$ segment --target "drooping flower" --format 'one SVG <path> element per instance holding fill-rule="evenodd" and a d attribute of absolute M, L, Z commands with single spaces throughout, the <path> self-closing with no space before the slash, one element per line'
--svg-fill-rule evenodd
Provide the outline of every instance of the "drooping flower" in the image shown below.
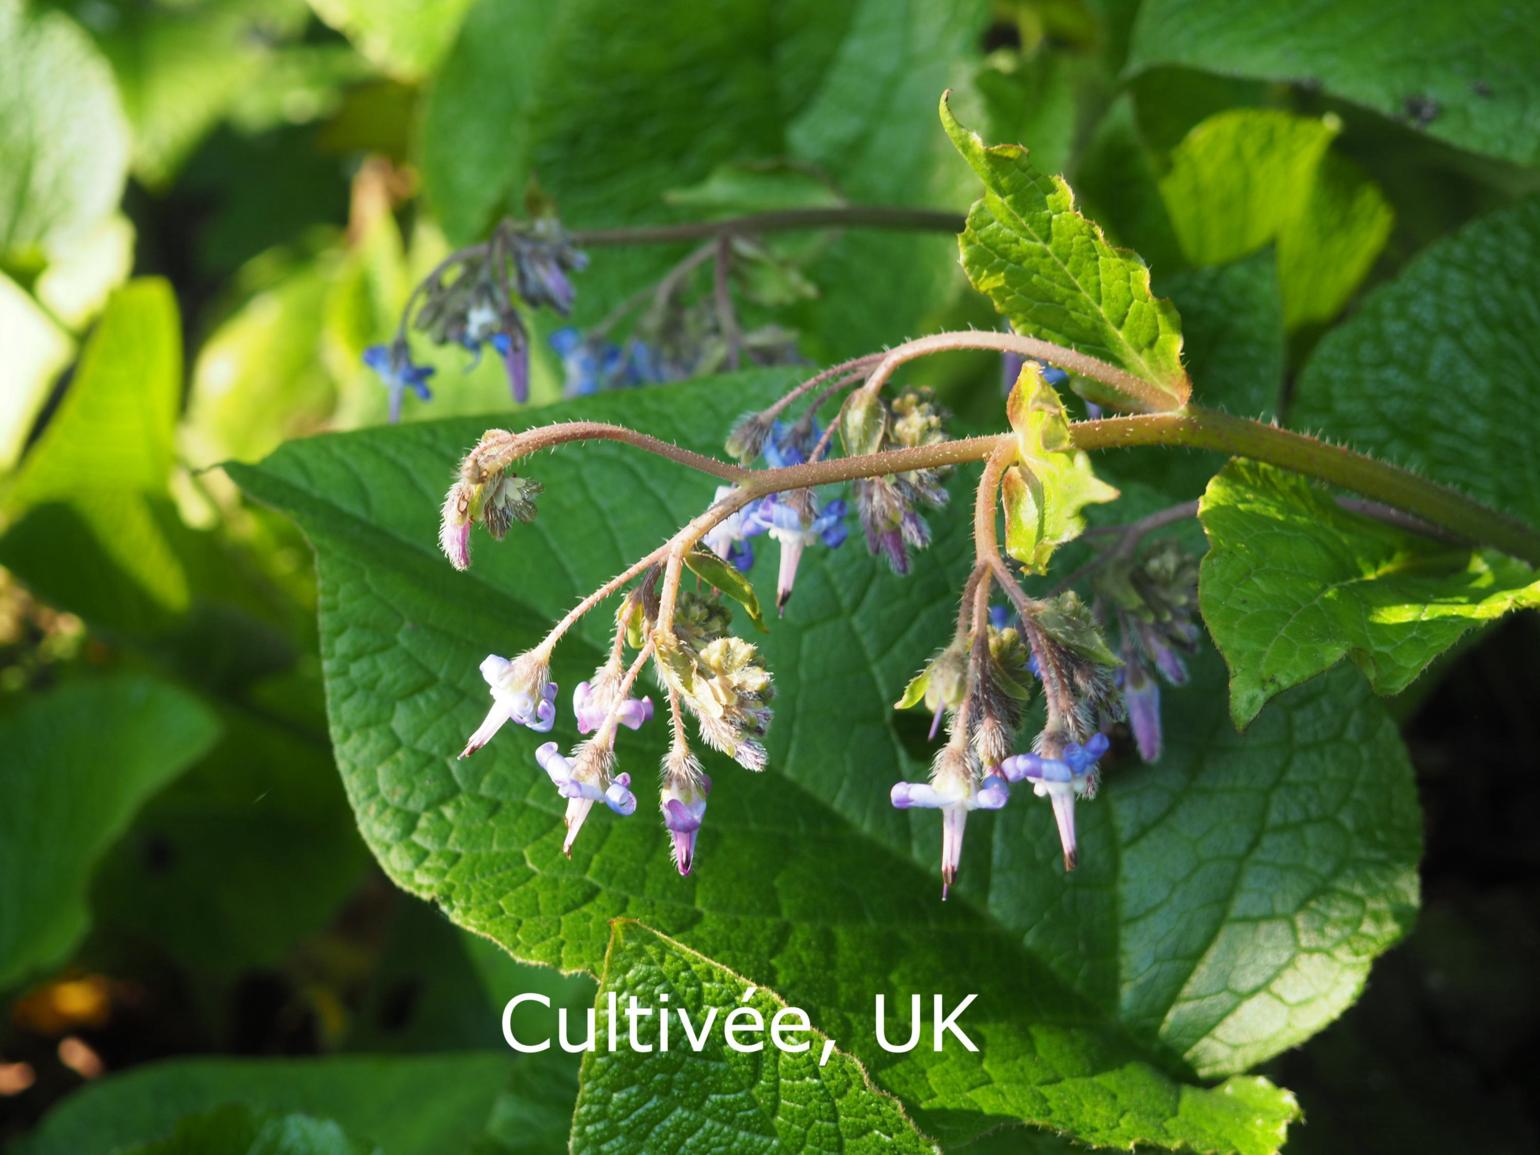
<path fill-rule="evenodd" d="M 1094 797 L 1099 781 L 1097 762 L 1108 750 L 1110 743 L 1105 733 L 1094 733 L 1084 744 L 1066 743 L 1054 754 L 1051 741 L 1042 753 L 1019 754 L 1007 758 L 1000 764 L 1000 771 L 1009 782 L 1032 781 L 1036 796 L 1049 798 L 1053 808 L 1066 871 L 1075 869 L 1078 859 L 1074 806 L 1077 799 Z"/>
<path fill-rule="evenodd" d="M 712 527 L 701 539 L 707 548 L 742 571 L 747 572 L 753 565 L 754 555 L 752 545 L 746 540 L 756 532 L 747 507 L 736 511 Z M 713 505 L 735 492 L 735 486 L 719 486 L 714 493 Z"/>
<path fill-rule="evenodd" d="M 456 569 L 464 570 L 470 565 L 469 536 L 472 524 L 481 521 L 495 540 L 502 540 L 515 521 L 527 523 L 533 521 L 538 511 L 536 502 L 543 489 L 541 483 L 533 479 L 521 477 L 510 470 L 505 470 L 478 484 L 462 478 L 449 489 L 441 514 L 440 546 Z"/>
<path fill-rule="evenodd" d="M 948 498 L 943 483 L 947 471 L 943 467 L 857 480 L 851 484 L 857 510 L 871 553 L 883 555 L 897 574 L 908 574 L 911 549 L 924 549 L 931 540 L 930 529 L 918 511 L 920 506 L 940 507 Z M 884 421 L 870 423 L 881 435 L 861 448 L 868 453 L 878 448 L 911 448 L 946 440 L 941 412 L 925 393 L 913 389 L 892 400 Z"/>
<path fill-rule="evenodd" d="M 681 876 L 688 875 L 693 867 L 696 841 L 707 807 L 707 799 L 712 787 L 711 780 L 701 769 L 698 761 L 685 748 L 675 745 L 665 759 L 660 807 L 673 847 L 676 866 Z"/>
<path fill-rule="evenodd" d="M 505 723 L 512 721 L 539 732 L 549 732 L 554 726 L 558 686 L 549 680 L 549 668 L 543 655 L 530 651 L 512 660 L 490 654 L 481 664 L 480 669 L 494 699 L 494 704 L 459 756 L 462 760 L 485 746 Z"/>
<path fill-rule="evenodd" d="M 543 743 L 536 751 L 536 760 L 568 803 L 564 819 L 567 829 L 562 851 L 570 857 L 572 846 L 595 802 L 602 802 L 619 816 L 625 817 L 634 814 L 637 804 L 627 773 L 613 774 L 614 757 L 611 745 L 590 740 L 581 744 L 570 758 L 563 757 L 556 742 Z"/>
<path fill-rule="evenodd" d="M 596 670 L 592 680 L 579 683 L 573 695 L 573 706 L 579 732 L 587 735 L 599 729 L 616 705 L 624 672 L 618 662 L 610 662 Z M 632 730 L 637 730 L 654 715 L 653 704 L 650 697 L 626 698 L 618 705 L 617 721 Z"/>
<path fill-rule="evenodd" d="M 769 496 L 746 508 L 745 530 L 749 534 L 764 532 L 779 544 L 780 550 L 777 590 L 777 609 L 783 611 L 791 595 L 802 555 L 807 546 L 821 544 L 829 548 L 838 548 L 847 538 L 848 530 L 844 520 L 847 506 L 843 499 L 834 499 L 820 507 L 811 490 L 795 490 Z"/>
<path fill-rule="evenodd" d="M 982 775 L 971 758 L 950 744 L 938 754 L 929 782 L 921 783 L 902 781 L 893 786 L 890 795 L 892 805 L 898 809 L 921 808 L 939 809 L 942 813 L 943 833 L 941 869 L 943 884 L 942 899 L 946 899 L 958 871 L 968 812 L 979 809 L 998 810 L 1009 801 L 1009 788 L 1005 779 L 996 774 Z"/>
<path fill-rule="evenodd" d="M 388 345 L 378 344 L 367 347 L 362 356 L 363 362 L 379 376 L 387 389 L 389 401 L 389 419 L 391 423 L 399 422 L 403 392 L 409 389 L 425 402 L 432 397 L 427 382 L 435 373 L 435 368 L 412 363 L 410 347 L 404 338 L 398 337 Z"/>

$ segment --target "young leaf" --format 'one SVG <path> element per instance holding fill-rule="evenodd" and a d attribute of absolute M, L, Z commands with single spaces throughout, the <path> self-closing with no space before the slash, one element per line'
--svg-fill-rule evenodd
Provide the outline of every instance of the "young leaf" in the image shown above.
<path fill-rule="evenodd" d="M 1367 273 L 1388 238 L 1394 215 L 1382 193 L 1349 161 L 1328 151 L 1340 128 L 1335 120 L 1303 117 L 1272 109 L 1239 109 L 1216 114 L 1194 127 L 1172 153 L 1170 171 L 1159 181 L 1162 197 L 1187 259 L 1200 266 L 1233 262 L 1271 243 L 1276 245 L 1286 322 L 1290 328 L 1335 317 Z"/>
<path fill-rule="evenodd" d="M 756 628 L 761 632 L 769 632 L 756 594 L 752 585 L 741 571 L 708 550 L 696 549 L 685 556 L 685 564 L 693 573 L 713 587 L 742 605 Z"/>
<path fill-rule="evenodd" d="M 1176 308 L 1151 292 L 1148 268 L 1136 254 L 1109 245 L 1098 226 L 1076 211 L 1073 193 L 1062 177 L 1042 175 L 1028 160 L 1026 148 L 1014 144 L 987 146 L 958 122 L 943 97 L 940 117 L 953 143 L 984 183 L 985 196 L 972 207 L 960 243 L 963 266 L 974 286 L 988 296 L 1019 332 L 1056 341 L 1113 364 L 1145 383 L 1150 396 L 1105 394 L 1111 403 L 1132 409 L 1178 408 L 1187 401 L 1192 386 L 1181 363 L 1182 339 Z"/>
<path fill-rule="evenodd" d="M 1198 0 L 1149 0 L 1140 7 L 1130 50 L 1130 73 L 1170 65 L 1287 83 L 1309 80 L 1330 95 L 1355 103 L 1467 150 L 1482 152 L 1528 166 L 1540 161 L 1540 143 L 1531 127 L 1532 110 L 1540 99 L 1540 79 L 1532 65 L 1540 55 L 1540 32 L 1530 10 L 1503 0 L 1472 0 L 1456 5 L 1443 0 L 1409 0 L 1389 10 L 1380 0 L 1342 0 L 1303 7 L 1291 0 L 1252 0 L 1244 5 L 1221 5 Z M 1392 33 L 1397 51 L 1383 50 Z"/>
<path fill-rule="evenodd" d="M 1081 867 L 1066 879 L 1047 808 L 1016 804 L 975 824 L 952 902 L 939 904 L 935 867 L 940 831 L 884 804 L 892 781 L 926 772 L 890 723 L 891 699 L 952 628 L 956 591 L 966 574 L 966 531 L 950 522 L 904 580 L 873 574 L 871 559 L 848 547 L 805 564 L 793 610 L 762 646 L 780 680 L 768 775 L 720 770 L 690 877 L 678 878 L 645 799 L 631 819 L 597 816 L 567 859 L 561 854 L 563 804 L 533 760 L 539 735 L 506 732 L 470 761 L 452 757 L 486 709 L 479 661 L 532 644 L 582 591 L 646 552 L 710 501 L 715 483 L 642 463 L 628 447 L 605 444 L 540 460 L 543 516 L 501 549 L 483 548 L 468 575 L 449 570 L 435 545 L 442 473 L 484 426 L 456 420 L 292 442 L 259 466 L 230 468 L 249 494 L 293 512 L 318 548 L 322 644 L 336 757 L 366 841 L 395 882 L 523 958 L 597 973 L 614 916 L 639 918 L 804 1007 L 938 1138 L 959 1141 L 1011 1119 L 1071 1132 L 1090 1142 L 1272 1152 L 1295 1106 L 1266 1081 L 1232 1078 L 1217 1090 L 1193 1080 L 1228 1076 L 1308 1038 L 1356 998 L 1371 960 L 1401 934 L 1415 909 L 1420 822 L 1408 763 L 1385 711 L 1351 677 L 1293 691 L 1240 737 L 1224 718 L 1218 661 L 1198 662 L 1158 767 L 1111 766 L 1100 798 L 1084 808 Z M 765 404 L 787 386 L 785 373 L 759 373 L 574 401 L 538 415 L 627 421 L 680 444 L 709 452 L 744 408 Z M 872 1043 L 870 1015 L 875 990 L 979 993 L 982 1052 L 885 1054 Z M 601 661 L 611 615 L 599 614 L 556 652 L 558 682 L 573 685 Z M 638 775 L 665 751 L 659 726 L 623 736 L 620 765 Z M 595 519 L 591 493 L 632 493 L 632 517 Z"/>
<path fill-rule="evenodd" d="M 1083 507 L 1116 500 L 1120 491 L 1096 478 L 1088 453 L 1074 448 L 1062 402 L 1034 363 L 1025 364 L 1007 402 L 1007 414 L 1017 440 L 1018 462 L 1007 469 L 1002 479 L 1007 552 L 1031 572 L 1045 573 L 1055 548 L 1074 539 L 1084 530 Z"/>
<path fill-rule="evenodd" d="M 822 1064 L 826 1036 L 815 1030 L 791 1030 L 807 1018 L 784 1013 L 785 1040 L 804 1050 L 784 1053 L 773 1042 L 770 1026 L 787 1006 L 783 999 L 657 931 L 628 919 L 613 923 L 596 1002 L 596 1038 L 628 1037 L 624 1017 L 612 1024 L 607 1009 L 611 993 L 623 1011 L 629 1000 L 670 1015 L 669 1048 L 661 1051 L 658 1015 L 640 1020 L 634 1037 L 652 1050 L 640 1054 L 623 1043 L 619 1049 L 589 1052 L 583 1060 L 572 1131 L 584 1150 L 838 1151 L 854 1153 L 934 1152 L 894 1099 L 875 1088 L 857 1061 L 838 1049 Z M 743 1054 L 726 1046 L 723 1023 L 737 1007 L 752 1007 L 765 1027 L 761 1033 L 735 1035 L 735 1041 L 763 1049 Z M 697 1033 L 713 1010 L 717 1013 L 704 1049 L 694 1052 L 677 1015 L 686 1014 Z"/>
<path fill-rule="evenodd" d="M 27 701 L 0 720 L 0 887 L 0 990 L 44 967 L 61 963 L 88 928 L 87 891 L 98 859 L 125 830 L 138 807 L 205 753 L 218 734 L 218 722 L 202 704 L 181 690 L 140 676 L 119 675 L 99 680 L 73 683 Z"/>
<path fill-rule="evenodd" d="M 1533 339 L 1540 295 L 1533 270 L 1540 265 L 1540 197 L 1534 197 L 1475 221 L 1424 249 L 1394 280 L 1369 295 L 1355 315 L 1322 339 L 1299 379 L 1289 422 L 1303 428 L 1319 429 L 1358 448 L 1425 473 L 1535 524 L 1540 524 L 1540 349 Z"/>
<path fill-rule="evenodd" d="M 1430 662 L 1472 628 L 1520 608 L 1540 607 L 1540 574 L 1509 558 L 1450 547 L 1345 511 L 1303 478 L 1265 465 L 1235 459 L 1209 483 L 1198 513 L 1211 546 L 1201 565 L 1200 604 L 1206 624 L 1230 669 L 1231 712 L 1237 726 L 1249 724 L 1270 697 L 1350 657 L 1380 694 L 1394 694 L 1406 688 Z"/>

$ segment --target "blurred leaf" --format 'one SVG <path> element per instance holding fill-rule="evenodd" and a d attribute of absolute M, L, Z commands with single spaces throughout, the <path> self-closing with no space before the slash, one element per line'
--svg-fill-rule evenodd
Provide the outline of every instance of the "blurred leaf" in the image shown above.
<path fill-rule="evenodd" d="M 322 20 L 344 34 L 364 56 L 392 75 L 407 80 L 419 79 L 435 71 L 448 51 L 473 0 L 310 0 L 311 6 Z"/>
<path fill-rule="evenodd" d="M 223 973 L 279 965 L 302 937 L 320 930 L 357 885 L 367 862 L 321 734 L 306 731 L 293 718 L 256 707 L 226 706 L 219 710 L 225 736 L 195 767 L 145 807 L 96 885 L 93 898 L 103 927 L 128 938 L 150 940 L 196 974 Z M 308 698 L 317 688 L 305 681 L 294 688 Z"/>
<path fill-rule="evenodd" d="M 181 395 L 181 343 L 176 303 L 168 283 L 158 279 L 141 279 L 118 291 L 86 345 L 78 369 L 62 404 L 25 460 L 6 497 L 12 507 L 54 499 L 69 499 L 95 487 L 155 493 L 165 488 L 174 462 L 174 429 Z"/>
<path fill-rule="evenodd" d="M 173 180 L 187 156 L 244 92 L 264 86 L 275 40 L 285 33 L 299 30 L 308 15 L 303 0 L 201 0 L 173 5 L 93 1 L 80 16 L 96 28 L 96 41 L 112 65 L 123 103 L 133 127 L 133 164 L 135 175 L 153 189 L 163 189 Z"/>
<path fill-rule="evenodd" d="M 972 207 L 961 243 L 963 265 L 973 283 L 1020 332 L 1060 342 L 1135 375 L 1178 406 L 1186 400 L 1191 384 L 1181 363 L 1182 338 L 1179 317 L 1171 303 L 1152 295 L 1148 268 L 1137 254 L 1111 247 L 1098 226 L 1077 212 L 1071 190 L 1061 177 L 1046 177 L 1032 165 L 1021 145 L 989 145 L 959 124 L 943 101 L 942 120 L 953 143 L 984 184 L 985 196 Z M 1116 391 L 1098 384 L 1096 390 L 1129 405 Z"/>
<path fill-rule="evenodd" d="M 0 470 L 8 470 L 20 455 L 35 420 L 58 374 L 71 361 L 75 344 L 48 314 L 17 284 L 0 273 L 0 349 L 4 350 L 6 373 L 0 380 Z"/>
<path fill-rule="evenodd" d="M 0 720 L 0 855 L 0 989 L 64 960 L 87 929 L 86 891 L 98 859 L 124 831 L 137 808 L 208 750 L 219 732 L 216 718 L 194 698 L 167 685 L 137 675 L 116 676 L 71 684 L 21 702 Z"/>
<path fill-rule="evenodd" d="M 1351 162 L 1328 151 L 1341 127 L 1332 120 L 1305 118 L 1274 110 L 1252 109 L 1223 112 L 1198 124 L 1172 152 L 1169 171 L 1160 181 L 1161 194 L 1188 261 L 1201 266 L 1232 262 L 1270 243 L 1276 243 L 1286 323 L 1290 329 L 1334 318 L 1369 271 L 1390 233 L 1394 216 L 1381 191 Z"/>
<path fill-rule="evenodd" d="M 0 256 L 23 255 L 44 245 L 60 245 L 88 232 L 117 205 L 127 172 L 130 140 L 110 71 L 85 34 L 61 12 L 32 10 L 21 0 L 0 0 Z"/>
<path fill-rule="evenodd" d="M 46 1117 L 24 1149 L 24 1155 L 71 1155 L 110 1151 L 160 1137 L 184 1116 L 236 1101 L 255 1111 L 306 1114 L 335 1119 L 349 1134 L 380 1143 L 385 1155 L 442 1155 L 477 1150 L 473 1145 L 499 1114 L 520 1110 L 529 1122 L 548 1118 L 540 1102 L 521 1107 L 514 1075 L 521 1067 L 500 1053 L 412 1057 L 296 1059 L 206 1059 L 174 1060 L 140 1067 L 82 1088 Z M 549 1151 L 564 1144 L 564 1131 L 538 1133 Z"/>
<path fill-rule="evenodd" d="M 837 191 L 812 171 L 787 164 L 762 163 L 757 165 L 727 164 L 718 167 L 696 184 L 664 192 L 663 201 L 670 206 L 689 209 L 701 217 L 722 216 L 816 207 L 833 207 L 844 203 Z"/>
<path fill-rule="evenodd" d="M 638 922 L 620 919 L 613 924 L 596 1002 L 598 1032 L 627 1031 L 624 1021 L 612 1021 L 605 1004 L 612 994 L 623 1008 L 629 1000 L 671 1016 L 687 1013 L 696 1031 L 713 1009 L 720 1013 L 703 1051 L 692 1050 L 675 1020 L 669 1050 L 660 1049 L 657 1017 L 641 1019 L 630 1035 L 650 1051 L 645 1054 L 626 1048 L 585 1054 L 572 1130 L 586 1150 L 625 1150 L 838 1151 L 843 1153 L 932 1152 L 938 1149 L 919 1134 L 896 1101 L 874 1088 L 858 1062 L 838 1050 L 823 1064 L 824 1034 L 795 1028 L 806 1015 L 783 1018 L 788 1041 L 803 1052 L 782 1051 L 773 1043 L 770 1025 L 787 1005 L 782 999 Z M 743 1054 L 727 1047 L 721 1023 L 740 1005 L 758 1013 L 763 1031 L 738 1037 L 738 1042 L 761 1046 L 757 1053 Z"/>
<path fill-rule="evenodd" d="M 1087 1141 L 1191 1143 L 1211 1149 L 1273 1150 L 1292 1109 L 1276 1088 L 1233 1079 L 1217 1092 L 1171 1074 L 1184 1068 L 1222 1077 L 1307 1038 L 1354 1000 L 1372 958 L 1400 935 L 1415 908 L 1419 818 L 1406 758 L 1385 712 L 1351 675 L 1293 692 L 1240 737 L 1228 727 L 1217 660 L 1200 661 L 1158 767 L 1110 767 L 1107 790 L 1082 815 L 1082 868 L 1065 878 L 1048 809 L 1020 804 L 972 824 L 956 900 L 936 903 L 937 826 L 885 805 L 893 778 L 924 773 L 888 721 L 889 705 L 919 661 L 953 630 L 953 592 L 964 576 L 966 528 L 950 522 L 904 581 L 870 574 L 870 560 L 847 548 L 803 568 L 794 614 L 763 641 L 768 664 L 783 673 L 769 774 L 718 776 L 692 876 L 679 879 L 653 821 L 596 815 L 568 861 L 561 853 L 563 804 L 533 763 L 534 735 L 505 732 L 476 760 L 452 758 L 486 702 L 477 664 L 491 647 L 517 650 L 574 601 L 588 574 L 612 574 L 710 501 L 712 483 L 661 483 L 624 447 L 606 445 L 541 460 L 542 514 L 517 548 L 484 550 L 470 575 L 453 574 L 435 552 L 442 474 L 485 425 L 457 420 L 290 443 L 261 466 L 231 469 L 248 493 L 294 513 L 318 549 L 323 644 L 335 750 L 363 835 L 392 879 L 523 958 L 597 972 L 613 916 L 639 917 L 816 1014 L 817 1024 L 868 1064 L 876 1083 L 914 1105 L 920 1127 L 956 1140 L 1014 1118 L 1073 1130 Z M 620 419 L 686 446 L 709 450 L 741 411 L 777 396 L 788 376 L 764 373 L 604 396 L 552 408 L 540 418 Z M 978 993 L 982 1056 L 885 1055 L 873 1046 L 869 1014 L 873 990 Z M 586 622 L 557 654 L 557 681 L 572 685 L 601 661 L 607 622 Z M 624 738 L 622 764 L 633 772 L 664 752 L 657 726 Z M 591 493 L 628 493 L 626 519 L 595 519 Z"/>
<path fill-rule="evenodd" d="M 1289 417 L 1292 425 L 1312 429 L 1460 488 L 1477 498 L 1540 525 L 1540 366 L 1540 346 L 1533 340 L 1540 314 L 1540 289 L 1532 272 L 1540 263 L 1540 198 L 1533 198 L 1475 221 L 1424 250 L 1395 279 L 1368 296 L 1354 316 L 1325 336 L 1300 376 Z"/>
<path fill-rule="evenodd" d="M 1085 215 L 1099 223 L 1116 243 L 1139 252 L 1151 267 L 1163 276 L 1185 264 L 1174 228 L 1159 194 L 1155 160 L 1143 141 L 1131 97 L 1124 95 L 1114 102 L 1097 125 L 1076 171 L 1076 188 L 1083 201 Z"/>
<path fill-rule="evenodd" d="M 1377 0 L 1342 0 L 1303 8 L 1290 0 L 1255 0 L 1243 6 L 1207 3 L 1202 0 L 1147 0 L 1140 9 L 1130 51 L 1130 71 L 1174 63 L 1224 74 L 1310 85 L 1470 150 L 1529 165 L 1540 162 L 1540 145 L 1531 127 L 1532 109 L 1540 98 L 1540 78 L 1532 64 L 1540 55 L 1540 31 L 1531 12 L 1506 0 L 1473 0 L 1464 4 L 1419 0 L 1388 7 Z"/>
<path fill-rule="evenodd" d="M 1452 548 L 1345 511 L 1301 477 L 1250 461 L 1234 460 L 1209 483 L 1198 513 L 1211 546 L 1202 563 L 1200 591 L 1203 617 L 1230 669 L 1231 712 L 1237 726 L 1249 724 L 1270 697 L 1350 657 L 1381 695 L 1400 693 L 1468 630 L 1520 608 L 1540 608 L 1540 574 L 1511 559 Z"/>
<path fill-rule="evenodd" d="M 40 301 L 60 320 L 78 330 L 103 307 L 111 292 L 128 278 L 133 264 L 135 237 L 134 225 L 125 216 L 115 213 L 104 218 L 86 235 L 73 240 L 69 244 L 50 248 L 47 266 L 37 279 L 35 290 Z"/>
<path fill-rule="evenodd" d="M 526 185 L 533 174 L 571 229 L 687 220 L 700 214 L 668 203 L 669 192 L 701 183 L 722 166 L 773 162 L 811 168 L 850 203 L 946 207 L 966 203 L 966 173 L 943 162 L 947 145 L 933 125 L 934 96 L 953 78 L 955 62 L 969 57 L 987 14 L 983 0 L 920 0 L 898 7 L 880 0 L 833 6 L 808 0 L 733 0 L 715 5 L 705 23 L 694 0 L 661 0 L 642 9 L 623 0 L 570 0 L 560 6 L 481 0 L 431 95 L 422 158 L 428 193 L 455 243 L 474 239 L 501 213 L 523 214 Z M 954 283 L 955 252 L 945 237 L 849 229 L 832 240 L 806 274 L 824 291 L 818 305 L 795 316 L 818 356 L 863 353 L 911 330 L 938 304 L 937 283 Z M 678 245 L 605 250 L 582 277 L 576 316 L 579 326 L 595 322 L 619 300 L 653 282 L 687 251 Z"/>
<path fill-rule="evenodd" d="M 299 1114 L 281 1115 L 255 1112 L 240 1104 L 228 1104 L 207 1113 L 183 1118 L 167 1138 L 120 1150 L 125 1155 L 381 1155 L 382 1148 L 350 1139 L 339 1125 L 332 1121 Z"/>

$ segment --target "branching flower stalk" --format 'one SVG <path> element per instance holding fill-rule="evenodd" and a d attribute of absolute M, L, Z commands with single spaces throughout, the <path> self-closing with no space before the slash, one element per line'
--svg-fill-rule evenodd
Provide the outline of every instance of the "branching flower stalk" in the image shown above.
<path fill-rule="evenodd" d="M 506 721 L 549 730 L 556 692 L 547 672 L 556 645 L 581 618 L 628 586 L 610 656 L 573 702 L 581 730 L 597 729 L 566 758 L 549 742 L 536 755 L 567 802 L 567 850 L 598 800 L 623 817 L 636 810 L 629 775 L 615 772 L 617 727 L 639 727 L 651 717 L 651 701 L 630 696 L 641 670 L 649 663 L 668 700 L 672 740 L 661 770 L 660 809 L 680 873 L 692 871 L 711 784 L 689 744 L 684 718 L 691 715 L 707 744 L 755 772 L 764 767 L 774 685 L 754 646 L 730 633 L 731 614 L 720 599 L 685 588 L 686 568 L 757 614 L 752 589 L 738 574 L 751 537 L 764 532 L 782 545 L 781 605 L 806 545 L 843 541 L 844 502 L 817 494 L 849 482 L 871 548 L 903 573 L 910 553 L 930 540 L 920 509 L 946 500 L 939 480 L 954 466 L 983 462 L 974 508 L 974 565 L 961 594 L 955 637 L 911 683 L 900 706 L 925 704 L 949 729 L 927 781 L 895 784 L 893 804 L 941 810 L 943 898 L 957 875 L 968 813 L 1006 805 L 1012 785 L 1027 782 L 1052 805 L 1067 870 L 1077 865 L 1075 802 L 1094 796 L 1114 725 L 1126 718 L 1142 756 L 1153 761 L 1160 753 L 1157 674 L 1172 685 L 1186 680 L 1180 652 L 1196 643 L 1194 562 L 1173 546 L 1137 552 L 1148 535 L 1194 513 L 1189 504 L 1118 529 L 1111 546 L 1073 577 L 1094 579 L 1091 604 L 1061 586 L 1041 597 L 1030 596 L 1013 561 L 1035 575 L 1048 540 L 1001 549 L 997 523 L 1003 505 L 1009 534 L 1038 534 L 1057 515 L 1061 542 L 1081 533 L 1077 505 L 1117 495 L 1091 476 L 1086 451 L 1145 445 L 1197 446 L 1278 465 L 1361 494 L 1360 509 L 1540 563 L 1540 534 L 1446 487 L 1344 448 L 1270 425 L 1182 404 L 1095 358 L 1014 332 L 940 333 L 825 369 L 736 424 L 727 441 L 735 462 L 701 454 L 623 426 L 578 420 L 513 432 L 491 429 L 467 455 L 445 503 L 441 542 L 458 569 L 470 564 L 470 527 L 480 521 L 496 539 L 533 515 L 540 485 L 514 471 L 536 453 L 570 443 L 609 439 L 665 459 L 721 482 L 708 508 L 575 605 L 523 656 L 483 663 L 495 706 L 464 752 L 473 753 Z M 1011 402 L 1012 433 L 949 439 L 933 402 L 910 390 L 886 397 L 896 368 L 934 353 L 982 348 L 1030 359 Z M 1126 399 L 1134 415 L 1069 422 L 1038 366 L 1048 364 L 1108 386 Z M 1013 753 L 1025 701 L 1041 690 L 1045 721 L 1028 751 Z M 1063 511 L 1042 470 L 1076 479 L 1077 506 Z M 818 409 L 847 388 L 836 424 L 820 429 Z M 1122 640 L 1115 653 L 1102 635 L 1114 626 Z M 826 459 L 837 431 L 846 455 Z M 800 419 L 787 417 L 798 401 L 807 406 Z M 989 605 L 997 587 L 1008 606 Z"/>

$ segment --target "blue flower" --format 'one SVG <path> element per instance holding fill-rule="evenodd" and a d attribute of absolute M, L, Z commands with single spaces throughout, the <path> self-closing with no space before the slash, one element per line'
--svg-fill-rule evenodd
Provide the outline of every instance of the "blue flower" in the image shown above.
<path fill-rule="evenodd" d="M 843 499 L 835 499 L 820 507 L 810 491 L 802 490 L 768 496 L 750 506 L 745 512 L 745 536 L 766 533 L 780 544 L 780 557 L 777 588 L 777 608 L 782 611 L 791 594 L 802 554 L 806 547 L 820 543 L 829 548 L 839 548 L 849 535 L 845 520 L 847 505 Z"/>
<path fill-rule="evenodd" d="M 1001 762 L 999 770 L 1009 783 L 1032 780 L 1036 796 L 1050 798 L 1059 832 L 1065 869 L 1074 870 L 1078 856 L 1074 812 L 1076 798 L 1093 796 L 1098 785 L 1097 762 L 1108 750 L 1110 744 L 1106 734 L 1097 733 L 1083 744 L 1067 743 L 1057 757 L 1032 753 L 1011 756 Z"/>
<path fill-rule="evenodd" d="M 762 455 L 767 465 L 772 468 L 782 468 L 806 463 L 811 450 L 821 438 L 822 429 L 816 421 L 791 423 L 775 421 L 762 449 Z"/>
<path fill-rule="evenodd" d="M 388 345 L 377 344 L 366 348 L 362 357 L 364 364 L 378 374 L 389 392 L 389 419 L 391 423 L 399 422 L 402 393 L 409 389 L 426 402 L 432 396 L 426 381 L 436 373 L 433 367 L 414 364 L 411 359 L 410 349 L 405 340 L 398 338 Z"/>
<path fill-rule="evenodd" d="M 552 333 L 549 342 L 562 361 L 565 374 L 564 392 L 567 397 L 590 395 L 606 390 L 651 383 L 662 379 L 652 349 L 636 338 L 628 340 L 624 348 L 597 335 L 586 337 L 574 327 L 566 326 Z"/>
<path fill-rule="evenodd" d="M 1009 801 L 1009 785 L 1000 775 L 990 774 L 978 779 L 970 770 L 964 758 L 951 749 L 942 751 L 929 782 L 897 782 L 890 791 L 891 804 L 898 809 L 923 808 L 941 810 L 943 822 L 942 857 L 943 901 L 946 897 L 958 871 L 968 813 L 973 810 L 999 810 Z"/>

